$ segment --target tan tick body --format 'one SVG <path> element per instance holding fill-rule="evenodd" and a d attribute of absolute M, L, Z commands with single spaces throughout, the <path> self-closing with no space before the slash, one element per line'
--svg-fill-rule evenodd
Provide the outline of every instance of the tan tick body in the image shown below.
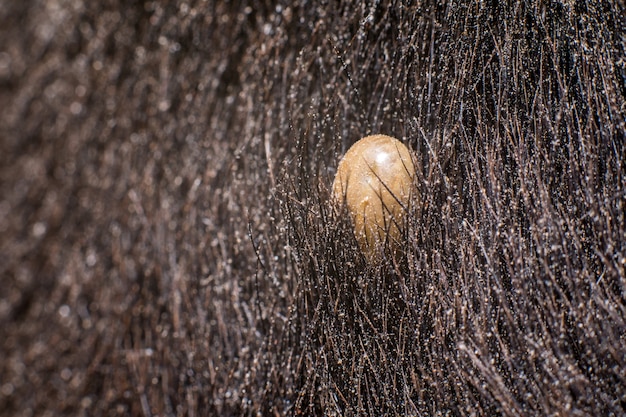
<path fill-rule="evenodd" d="M 387 240 L 394 251 L 400 239 L 404 216 L 410 197 L 415 170 L 408 148 L 398 140 L 386 135 L 372 135 L 364 138 L 355 143 L 340 161 L 333 185 L 333 198 L 339 202 L 345 202 L 354 222 L 355 234 L 362 250 L 369 259 L 377 259 L 382 245 Z"/>

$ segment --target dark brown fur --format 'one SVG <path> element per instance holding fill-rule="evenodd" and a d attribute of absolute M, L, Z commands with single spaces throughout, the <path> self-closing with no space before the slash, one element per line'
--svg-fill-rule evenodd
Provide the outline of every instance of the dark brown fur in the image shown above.
<path fill-rule="evenodd" d="M 213 1 L 169 2 L 52 0 L 38 3 L 9 0 L 0 4 L 0 410 L 7 415 L 393 415 L 623 415 L 626 411 L 626 241 L 625 201 L 626 11 L 623 2 L 468 2 L 442 7 L 436 2 L 321 2 Z M 385 133 L 402 139 L 417 154 L 416 186 L 423 200 L 410 214 L 403 257 L 372 267 L 360 255 L 347 217 L 327 201 L 337 160 L 353 142 L 369 133 Z"/>

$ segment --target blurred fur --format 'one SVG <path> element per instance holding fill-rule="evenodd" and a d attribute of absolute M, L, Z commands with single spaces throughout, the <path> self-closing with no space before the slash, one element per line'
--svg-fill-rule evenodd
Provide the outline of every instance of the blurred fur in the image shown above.
<path fill-rule="evenodd" d="M 626 411 L 626 228 L 625 216 L 626 11 L 622 2 L 466 2 L 442 7 L 437 1 L 320 2 L 213 1 L 172 2 L 55 0 L 26 2 L 8 0 L 0 4 L 0 407 L 10 415 L 385 415 L 623 415 Z M 329 204 L 329 189 L 338 160 L 352 143 L 369 133 L 385 133 L 402 139 L 417 155 L 415 186 L 424 203 L 411 209 L 403 259 L 369 267 L 358 250 L 346 213 Z"/>

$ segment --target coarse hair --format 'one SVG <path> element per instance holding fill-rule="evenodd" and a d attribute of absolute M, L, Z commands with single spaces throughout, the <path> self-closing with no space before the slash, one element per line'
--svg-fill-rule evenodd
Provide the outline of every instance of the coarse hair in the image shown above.
<path fill-rule="evenodd" d="M 123 1 L 90 2 L 52 0 L 38 3 L 11 1 L 0 3 L 0 357 L 0 409 L 15 415 L 372 415 L 454 416 L 619 415 L 626 413 L 626 156 L 626 9 L 621 1 L 438 2 L 434 1 Z M 339 159 L 357 139 L 378 132 L 399 138 L 415 155 L 414 203 L 407 212 L 400 258 L 388 254 L 373 264 L 360 252 L 347 211 L 332 203 L 330 189 Z"/>

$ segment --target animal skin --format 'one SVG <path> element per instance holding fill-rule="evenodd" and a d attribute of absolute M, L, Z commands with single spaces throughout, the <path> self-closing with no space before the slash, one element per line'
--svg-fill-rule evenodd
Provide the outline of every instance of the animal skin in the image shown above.
<path fill-rule="evenodd" d="M 529 1 L 519 2 L 203 0 L 159 1 L 6 0 L 0 2 L 0 405 L 3 415 L 166 415 L 372 415 L 457 416 L 626 415 L 626 232 L 625 211 L 626 9 L 621 1 Z M 355 237 L 352 220 L 333 204 L 332 185 L 341 157 L 361 138 L 378 132 L 400 139 L 414 156 L 413 191 L 397 241 L 399 257 L 382 250 L 380 262 L 369 262 Z"/>

